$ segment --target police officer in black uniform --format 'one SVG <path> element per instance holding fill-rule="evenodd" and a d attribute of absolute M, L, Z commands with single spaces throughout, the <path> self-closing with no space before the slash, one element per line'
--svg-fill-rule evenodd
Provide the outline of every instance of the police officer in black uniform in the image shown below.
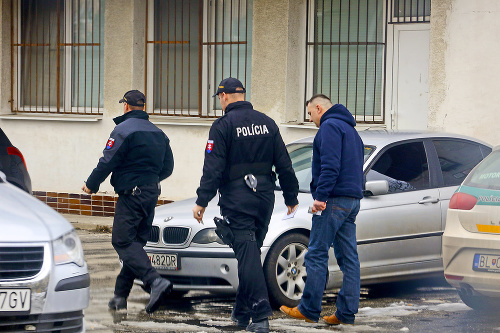
<path fill-rule="evenodd" d="M 288 154 L 276 123 L 263 113 L 254 110 L 251 103 L 244 101 L 245 89 L 240 81 L 230 77 L 221 82 L 215 95 L 219 97 L 220 103 L 225 114 L 214 122 L 210 130 L 205 155 L 203 173 L 197 193 L 196 205 L 193 209 L 194 218 L 201 222 L 205 209 L 218 190 L 220 195 L 219 202 L 221 213 L 228 222 L 234 235 L 233 248 L 238 264 L 239 286 L 236 299 L 231 318 L 241 327 L 246 327 L 248 331 L 259 332 L 269 332 L 268 318 L 272 313 L 260 257 L 260 250 L 267 232 L 274 204 L 275 176 L 272 170 L 274 165 L 289 213 L 297 207 L 298 183 Z"/>
<path fill-rule="evenodd" d="M 162 297 L 170 293 L 172 286 L 170 281 L 162 278 L 152 266 L 146 253 L 143 248 L 149 237 L 160 190 L 159 182 L 172 174 L 174 163 L 168 137 L 158 128 L 148 120 L 149 116 L 144 110 L 146 98 L 139 90 L 132 90 L 127 92 L 119 102 L 123 104 L 124 115 L 112 119 L 117 125 L 112 132 L 97 166 L 93 171 L 82 188 L 88 194 L 97 192 L 101 183 L 112 173 L 111 182 L 119 196 L 116 203 L 112 234 L 112 244 L 123 262 L 123 266 L 116 280 L 114 296 L 109 303 L 109 308 L 114 310 L 127 309 L 127 300 L 135 278 L 141 279 L 146 287 L 150 289 L 150 301 L 146 308 L 147 313 L 153 313 L 159 305 Z"/>

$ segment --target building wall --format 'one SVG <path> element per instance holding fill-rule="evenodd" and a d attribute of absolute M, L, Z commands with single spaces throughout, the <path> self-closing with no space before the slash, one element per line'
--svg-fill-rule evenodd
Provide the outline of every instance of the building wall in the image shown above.
<path fill-rule="evenodd" d="M 122 114 L 121 105 L 117 103 L 125 91 L 132 89 L 144 90 L 144 60 L 145 10 L 143 0 L 105 0 L 104 80 L 104 105 L 103 116 L 11 115 L 10 102 L 10 0 L 1 0 L 0 47 L 0 73 L 4 79 L 0 84 L 0 126 L 25 155 L 35 191 L 58 193 L 78 194 L 83 183 L 97 163 L 114 124 L 112 119 Z M 432 2 L 430 60 L 429 129 L 450 131 L 477 137 L 497 145 L 496 106 L 500 104 L 498 90 L 499 65 L 497 59 L 496 35 L 500 28 L 500 22 L 496 19 L 500 4 L 494 1 L 441 0 Z M 304 97 L 305 31 L 306 0 L 254 0 L 252 67 L 252 102 L 257 109 L 269 115 L 279 124 L 285 143 L 316 133 L 316 128 L 310 124 L 301 124 L 304 110 Z M 178 200 L 194 196 L 201 177 L 205 145 L 212 120 L 156 116 L 151 118 L 170 138 L 175 160 L 174 174 L 162 183 L 162 199 Z M 113 190 L 107 179 L 101 186 L 101 194 L 113 195 Z M 358 125 L 360 131 L 367 126 Z"/>
<path fill-rule="evenodd" d="M 122 106 L 117 102 L 128 89 L 144 89 L 145 51 L 144 47 L 145 29 L 145 9 L 143 0 L 105 0 L 104 75 L 104 108 L 102 116 L 84 116 L 19 114 L 12 115 L 10 109 L 10 80 L 2 80 L 0 94 L 0 126 L 24 154 L 32 180 L 33 190 L 42 193 L 50 193 L 52 197 L 67 198 L 66 194 L 81 194 L 81 186 L 97 163 L 110 133 L 115 125 L 112 119 L 122 114 Z M 305 12 L 305 1 L 278 0 L 272 3 L 265 0 L 254 0 L 254 20 L 252 66 L 252 101 L 257 109 L 269 115 L 279 124 L 286 143 L 307 135 L 314 135 L 316 129 L 308 125 L 297 128 L 281 125 L 301 118 L 303 110 L 303 67 L 296 65 L 303 63 L 303 54 L 305 43 L 305 23 L 300 11 Z M 169 136 L 175 160 L 174 174 L 162 183 L 162 198 L 168 200 L 178 200 L 194 196 L 201 176 L 206 142 L 212 120 L 172 118 L 155 116 L 150 119 Z M 0 34 L 0 72 L 2 76 L 10 78 L 10 0 L 2 0 Z M 114 194 L 109 178 L 101 185 L 100 194 L 109 195 Z"/>
<path fill-rule="evenodd" d="M 429 116 L 429 129 L 436 130 L 443 130 L 473 136 L 495 145 L 500 144 L 498 113 L 500 82 L 500 68 L 498 38 L 500 31 L 500 22 L 498 18 L 500 11 L 500 2 L 491 0 L 474 1 L 466 0 L 436 0 L 432 2 L 431 27 L 431 36 Z"/>

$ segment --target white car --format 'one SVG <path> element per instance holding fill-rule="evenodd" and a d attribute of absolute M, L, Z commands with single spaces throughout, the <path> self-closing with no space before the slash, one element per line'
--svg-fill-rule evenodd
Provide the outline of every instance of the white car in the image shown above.
<path fill-rule="evenodd" d="M 420 132 L 360 131 L 365 148 L 364 172 L 366 179 L 366 190 L 356 222 L 358 247 L 361 269 L 361 280 L 364 285 L 399 280 L 414 279 L 434 275 L 442 275 L 441 241 L 449 199 L 471 169 L 492 151 L 488 144 L 468 137 L 444 133 Z M 235 292 L 238 286 L 237 264 L 233 251 L 222 243 L 215 233 L 213 217 L 220 215 L 216 197 L 210 203 L 205 212 L 205 225 L 198 224 L 192 215 L 195 198 L 168 204 L 157 208 L 152 233 L 145 249 L 160 274 L 174 282 L 174 292 L 179 294 L 192 290 L 207 290 L 213 292 Z M 313 202 L 309 189 L 311 177 L 312 136 L 293 142 L 287 146 L 300 187 L 299 207 L 293 218 L 283 219 L 286 209 L 281 192 L 277 188 L 275 205 L 268 232 L 260 252 L 271 302 L 275 305 L 296 306 L 300 300 L 307 276 L 304 264 L 304 256 L 308 248 L 311 219 L 308 208 Z M 332 249 L 330 254 L 328 288 L 340 287 L 342 281 L 342 275 L 336 262 Z"/>
<path fill-rule="evenodd" d="M 83 310 L 89 305 L 89 294 L 90 278 L 79 238 L 71 224 L 51 208 L 22 190 L 7 182 L 5 174 L 0 171 L 0 332 L 22 332 L 26 331 L 71 333 L 72 332 L 85 332 L 83 321 Z"/>
<path fill-rule="evenodd" d="M 447 282 L 458 290 L 459 295 L 465 304 L 476 310 L 497 312 L 500 305 L 500 147 L 498 147 L 479 164 L 472 171 L 452 197 L 448 210 L 446 227 L 443 236 L 443 256 L 444 272 Z"/>

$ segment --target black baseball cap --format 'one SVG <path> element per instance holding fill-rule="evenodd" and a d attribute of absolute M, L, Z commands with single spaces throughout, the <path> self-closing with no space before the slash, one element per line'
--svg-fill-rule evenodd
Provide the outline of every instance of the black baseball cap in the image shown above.
<path fill-rule="evenodd" d="M 126 92 L 123 97 L 119 102 L 120 103 L 126 102 L 128 104 L 132 106 L 144 106 L 146 99 L 145 95 L 141 92 L 137 90 L 131 90 L 127 92 Z"/>
<path fill-rule="evenodd" d="M 238 79 L 230 77 L 227 78 L 221 81 L 216 92 L 213 96 L 214 97 L 221 93 L 245 93 L 246 91 L 242 84 Z M 238 91 L 237 88 L 242 88 Z"/>

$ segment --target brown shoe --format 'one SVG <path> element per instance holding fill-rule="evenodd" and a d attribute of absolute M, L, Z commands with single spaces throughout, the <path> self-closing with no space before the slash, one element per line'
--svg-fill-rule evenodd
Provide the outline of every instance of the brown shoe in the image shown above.
<path fill-rule="evenodd" d="M 332 325 L 337 325 L 341 324 L 346 325 L 354 325 L 352 324 L 347 324 L 340 321 L 335 315 L 335 314 L 330 315 L 332 316 L 324 316 L 323 318 L 326 323 Z"/>
<path fill-rule="evenodd" d="M 307 322 L 313 323 L 318 321 L 313 321 L 307 318 L 302 314 L 300 312 L 297 307 L 292 308 L 285 306 L 281 306 L 280 309 L 280 311 L 292 317 L 297 319 L 304 320 Z"/>

